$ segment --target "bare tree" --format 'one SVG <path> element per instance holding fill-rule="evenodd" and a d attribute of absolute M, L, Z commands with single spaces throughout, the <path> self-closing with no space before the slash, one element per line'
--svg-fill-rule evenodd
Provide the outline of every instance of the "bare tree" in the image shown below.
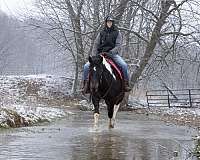
<path fill-rule="evenodd" d="M 66 50 L 66 54 L 70 54 L 73 58 L 75 69 L 75 77 L 73 93 L 75 93 L 77 89 L 78 85 L 78 80 L 81 75 L 82 69 L 87 56 L 90 52 L 95 38 L 99 30 L 103 25 L 102 21 L 104 21 L 105 14 L 102 16 L 99 12 L 103 9 L 103 12 L 106 14 L 111 13 L 115 11 L 115 15 L 119 21 L 122 16 L 124 11 L 125 11 L 128 0 L 120 0 L 116 4 L 112 6 L 113 2 L 114 1 L 106 2 L 110 6 L 108 7 L 101 6 L 104 2 L 92 0 L 88 0 L 86 4 L 84 0 L 73 1 L 67 0 L 59 0 L 55 1 L 51 0 L 37 0 L 37 6 L 40 10 L 42 14 L 40 21 L 36 24 L 30 24 L 38 28 L 43 28 L 51 37 L 51 38 L 55 40 L 59 46 Z M 88 11 L 92 6 L 95 10 Z"/>
<path fill-rule="evenodd" d="M 182 51 L 177 49 L 180 45 L 184 46 L 189 42 L 185 40 L 181 41 L 186 37 L 190 37 L 196 33 L 192 32 L 188 32 L 188 30 L 193 24 L 189 24 L 184 13 L 192 13 L 198 15 L 192 10 L 188 11 L 185 5 L 192 5 L 195 3 L 199 3 L 195 0 L 182 0 L 178 2 L 174 0 L 124 0 L 104 0 L 106 1 L 89 0 L 85 1 L 81 0 L 74 1 L 66 0 L 38 0 L 38 6 L 42 15 L 38 24 L 35 24 L 35 27 L 43 28 L 57 43 L 65 51 L 66 55 L 70 55 L 73 59 L 74 65 L 76 69 L 75 75 L 74 92 L 76 92 L 78 85 L 78 79 L 81 75 L 82 67 L 88 56 L 91 52 L 95 38 L 100 29 L 104 26 L 103 20 L 107 14 L 111 13 L 116 17 L 117 23 L 124 36 L 124 51 L 122 54 L 130 64 L 131 76 L 131 84 L 133 88 L 139 80 L 145 79 L 149 79 L 152 75 L 157 76 L 161 76 L 161 73 L 167 71 L 167 67 L 176 65 L 179 60 L 177 59 L 173 62 L 174 57 Z M 187 59 L 189 58 L 187 53 L 178 56 Z M 133 62 L 137 62 L 137 66 L 134 66 Z"/>

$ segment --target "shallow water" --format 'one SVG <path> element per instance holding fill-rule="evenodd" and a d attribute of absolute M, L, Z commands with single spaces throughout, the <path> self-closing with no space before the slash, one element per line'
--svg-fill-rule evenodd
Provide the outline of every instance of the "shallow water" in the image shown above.
<path fill-rule="evenodd" d="M 100 116 L 99 125 L 98 129 L 93 129 L 92 125 L 93 121 L 92 112 L 76 112 L 76 115 L 68 117 L 50 124 L 45 124 L 37 126 L 0 131 L 0 159 L 4 160 L 8 159 L 13 160 L 67 160 L 125 160 L 183 160 L 187 158 L 190 160 L 188 151 L 194 147 L 192 136 L 196 135 L 196 130 L 186 127 L 166 124 L 160 121 L 153 120 L 146 116 L 133 114 L 128 112 L 122 112 L 118 113 L 118 118 L 116 127 L 113 129 L 108 129 L 108 121 L 106 113 L 103 112 Z"/>

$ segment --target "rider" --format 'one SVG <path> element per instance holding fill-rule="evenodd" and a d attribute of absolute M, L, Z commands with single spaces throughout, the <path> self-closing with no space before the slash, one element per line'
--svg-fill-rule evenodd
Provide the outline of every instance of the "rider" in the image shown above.
<path fill-rule="evenodd" d="M 122 36 L 118 29 L 115 25 L 114 22 L 114 18 L 110 15 L 106 17 L 105 22 L 105 26 L 103 30 L 98 34 L 95 40 L 94 45 L 92 51 L 92 55 L 96 55 L 100 54 L 105 53 L 110 57 L 111 57 L 114 62 L 120 67 L 123 73 L 124 80 L 125 82 L 124 87 L 124 91 L 127 92 L 131 91 L 131 89 L 129 86 L 128 66 L 127 65 L 125 61 L 119 55 L 120 49 L 121 51 L 122 40 Z M 84 66 L 83 81 L 84 79 L 83 88 L 83 94 L 87 93 L 89 92 L 88 88 L 89 84 L 88 73 L 89 75 L 89 62 L 87 62 Z"/>

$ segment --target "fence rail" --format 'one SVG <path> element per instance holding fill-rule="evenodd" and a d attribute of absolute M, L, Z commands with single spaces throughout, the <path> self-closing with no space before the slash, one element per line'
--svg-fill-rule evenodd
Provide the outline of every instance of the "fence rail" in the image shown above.
<path fill-rule="evenodd" d="M 171 90 L 167 89 L 165 90 L 155 90 L 147 91 L 146 94 L 148 107 L 169 107 L 180 107 L 189 108 L 200 107 L 200 89 L 189 89 L 175 90 Z"/>

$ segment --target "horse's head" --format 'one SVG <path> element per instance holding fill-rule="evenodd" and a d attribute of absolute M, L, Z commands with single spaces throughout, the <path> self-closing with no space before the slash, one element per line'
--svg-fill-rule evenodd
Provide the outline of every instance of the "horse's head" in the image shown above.
<path fill-rule="evenodd" d="M 90 55 L 89 59 L 90 65 L 90 89 L 91 93 L 97 92 L 99 87 L 100 82 L 102 77 L 103 69 L 103 57 L 101 56 L 93 56 L 91 57 Z"/>

